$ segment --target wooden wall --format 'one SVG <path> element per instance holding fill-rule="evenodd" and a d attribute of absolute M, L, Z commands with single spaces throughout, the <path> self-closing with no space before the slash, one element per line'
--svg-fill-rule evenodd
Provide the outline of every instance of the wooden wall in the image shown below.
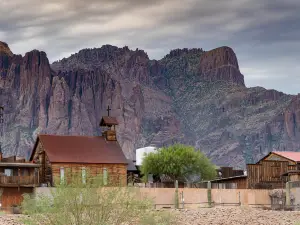
<path fill-rule="evenodd" d="M 9 209 L 13 204 L 20 205 L 23 200 L 23 194 L 26 193 L 30 194 L 33 193 L 34 188 L 19 188 L 19 189 L 15 187 L 14 188 L 10 187 L 11 188 L 1 188 L 3 191 L 1 198 L 1 200 L 2 208 L 5 210 Z"/>
<path fill-rule="evenodd" d="M 247 167 L 248 184 L 248 188 L 281 188 L 281 186 L 285 185 L 286 179 L 286 178 L 280 176 L 284 173 L 287 172 L 290 167 L 288 161 L 263 161 L 259 164 L 248 164 Z"/>
<path fill-rule="evenodd" d="M 248 185 L 247 184 L 247 177 L 239 177 L 241 178 L 228 179 L 224 180 L 214 181 L 212 183 L 212 188 L 218 188 L 222 188 L 222 185 L 218 185 L 221 187 L 218 187 L 217 183 L 218 184 L 228 184 L 224 186 L 229 189 L 231 189 L 237 188 L 238 189 L 246 189 Z"/>
<path fill-rule="evenodd" d="M 67 171 L 70 171 L 75 173 L 77 172 L 81 172 L 83 167 L 86 168 L 87 173 L 92 176 L 101 175 L 103 175 L 103 171 L 105 167 L 112 182 L 121 182 L 121 185 L 127 185 L 127 165 L 125 164 L 87 164 L 67 163 L 52 163 L 52 168 L 54 187 L 56 182 L 60 180 L 60 168 L 63 167 L 65 172 L 65 178 L 67 175 Z"/>
<path fill-rule="evenodd" d="M 43 149 L 42 143 L 40 142 L 39 142 L 36 148 L 35 154 L 33 158 L 33 159 L 36 163 L 40 163 L 42 165 L 39 169 L 39 179 L 40 183 L 46 183 L 52 185 L 52 170 L 51 165 L 48 158 Z"/>
<path fill-rule="evenodd" d="M 236 178 L 219 180 L 215 180 L 211 181 L 211 188 L 214 189 L 247 189 L 248 186 L 247 181 L 247 177 L 238 177 Z M 190 186 L 189 187 L 203 188 L 207 188 L 207 182 L 201 182 L 203 183 L 193 184 Z"/>

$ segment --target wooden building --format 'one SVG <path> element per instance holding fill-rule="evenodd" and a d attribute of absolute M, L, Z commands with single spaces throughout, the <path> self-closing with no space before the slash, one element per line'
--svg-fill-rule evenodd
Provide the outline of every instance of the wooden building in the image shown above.
<path fill-rule="evenodd" d="M 257 189 L 270 189 L 285 188 L 286 182 L 300 180 L 300 152 L 281 152 L 275 151 L 269 153 L 264 157 L 254 164 L 247 164 L 247 174 L 241 175 L 242 171 L 235 171 L 228 167 L 223 167 L 217 170 L 221 176 L 217 179 L 211 180 L 212 188 L 220 188 Z M 207 182 L 203 182 L 197 186 L 204 188 L 207 186 Z"/>
<path fill-rule="evenodd" d="M 1 208 L 5 210 L 8 209 L 14 205 L 20 205 L 23 199 L 22 195 L 25 193 L 33 193 L 34 187 L 38 186 L 39 184 L 38 169 L 40 165 L 27 162 L 25 162 L 25 159 L 18 159 L 14 156 L 6 158 L 2 158 L 2 152 L 0 152 L 0 176 Z"/>
<path fill-rule="evenodd" d="M 88 170 L 91 176 L 108 174 L 111 182 L 117 183 L 123 185 L 127 185 L 127 160 L 117 140 L 115 127 L 118 123 L 115 117 L 106 116 L 101 119 L 100 126 L 104 129 L 102 135 L 103 136 L 70 136 L 48 135 L 39 135 L 36 142 L 30 158 L 33 162 L 41 164 L 39 175 L 40 181 L 43 185 L 54 186 L 59 182 L 66 180 L 67 172 L 73 173 L 77 172 L 84 174 L 86 174 Z"/>
<path fill-rule="evenodd" d="M 248 184 L 247 183 L 247 176 L 245 175 L 240 175 L 236 176 L 223 178 L 213 179 L 215 180 L 210 180 L 211 184 L 211 188 L 216 189 L 247 189 Z M 207 188 L 208 182 L 206 181 L 204 182 L 199 183 L 201 184 L 196 185 L 196 187 L 201 188 Z"/>
<path fill-rule="evenodd" d="M 243 176 L 244 174 L 244 170 L 236 170 L 232 168 L 234 167 L 221 167 L 216 170 L 217 172 L 218 178 L 227 178 L 239 176 Z"/>
<path fill-rule="evenodd" d="M 283 152 L 275 151 L 269 153 L 255 164 L 248 164 L 247 166 L 248 184 L 248 188 L 263 188 L 267 189 L 284 188 L 285 184 L 288 180 L 288 176 L 282 176 L 290 171 L 297 170 L 299 169 L 300 161 L 300 152 L 291 152 L 287 151 Z"/>

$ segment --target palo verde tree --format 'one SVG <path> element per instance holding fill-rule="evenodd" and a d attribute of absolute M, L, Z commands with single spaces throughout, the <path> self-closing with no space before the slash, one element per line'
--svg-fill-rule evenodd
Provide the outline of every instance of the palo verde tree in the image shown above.
<path fill-rule="evenodd" d="M 152 152 L 146 155 L 144 159 L 141 167 L 141 171 L 143 175 L 147 177 L 148 174 L 161 175 L 166 175 L 173 179 L 173 181 L 186 178 L 194 175 L 199 176 L 201 180 L 205 180 L 212 179 L 216 177 L 216 168 L 206 156 L 201 152 L 199 150 L 195 151 L 194 147 L 180 144 L 175 144 L 175 145 L 164 147 L 155 152 Z"/>

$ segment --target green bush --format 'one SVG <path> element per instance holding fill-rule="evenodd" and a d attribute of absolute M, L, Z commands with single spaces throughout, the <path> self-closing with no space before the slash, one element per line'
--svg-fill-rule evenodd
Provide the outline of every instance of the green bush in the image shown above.
<path fill-rule="evenodd" d="M 33 225 L 41 224 L 46 225 L 63 225 L 67 224 L 74 225 L 110 225 L 133 224 L 159 224 L 163 225 L 172 224 L 176 224 L 175 218 L 169 211 L 158 211 L 154 210 L 154 205 L 152 200 L 141 195 L 139 188 L 129 187 L 106 187 L 103 183 L 103 177 L 99 176 L 93 178 L 87 179 L 85 183 L 82 180 L 82 176 L 77 173 L 71 180 L 52 189 L 50 194 L 37 194 L 36 196 L 24 195 L 24 200 L 22 204 L 23 213 L 30 216 L 22 221 L 23 223 Z"/>

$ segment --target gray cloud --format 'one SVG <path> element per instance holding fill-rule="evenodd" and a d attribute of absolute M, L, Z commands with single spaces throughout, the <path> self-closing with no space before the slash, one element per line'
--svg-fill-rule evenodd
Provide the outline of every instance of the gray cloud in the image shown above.
<path fill-rule="evenodd" d="M 236 53 L 239 61 L 241 71 L 245 76 L 247 86 L 263 86 L 267 88 L 272 88 L 289 93 L 296 93 L 300 92 L 297 84 L 300 79 L 299 57 L 300 45 L 300 0 L 230 0 L 226 1 L 222 0 L 156 0 L 152 1 L 140 0 L 89 0 L 85 1 L 77 0 L 72 0 L 44 2 L 36 0 L 15 0 L 1 2 L 0 15 L 0 40 L 7 41 L 14 53 L 22 54 L 33 49 L 38 49 L 46 51 L 51 62 L 84 48 L 91 47 L 99 47 L 104 44 L 116 45 L 120 47 L 127 45 L 131 48 L 138 48 L 146 50 L 151 58 L 160 59 L 172 49 L 186 47 L 190 48 L 199 47 L 208 50 L 225 45 L 232 47 Z"/>

